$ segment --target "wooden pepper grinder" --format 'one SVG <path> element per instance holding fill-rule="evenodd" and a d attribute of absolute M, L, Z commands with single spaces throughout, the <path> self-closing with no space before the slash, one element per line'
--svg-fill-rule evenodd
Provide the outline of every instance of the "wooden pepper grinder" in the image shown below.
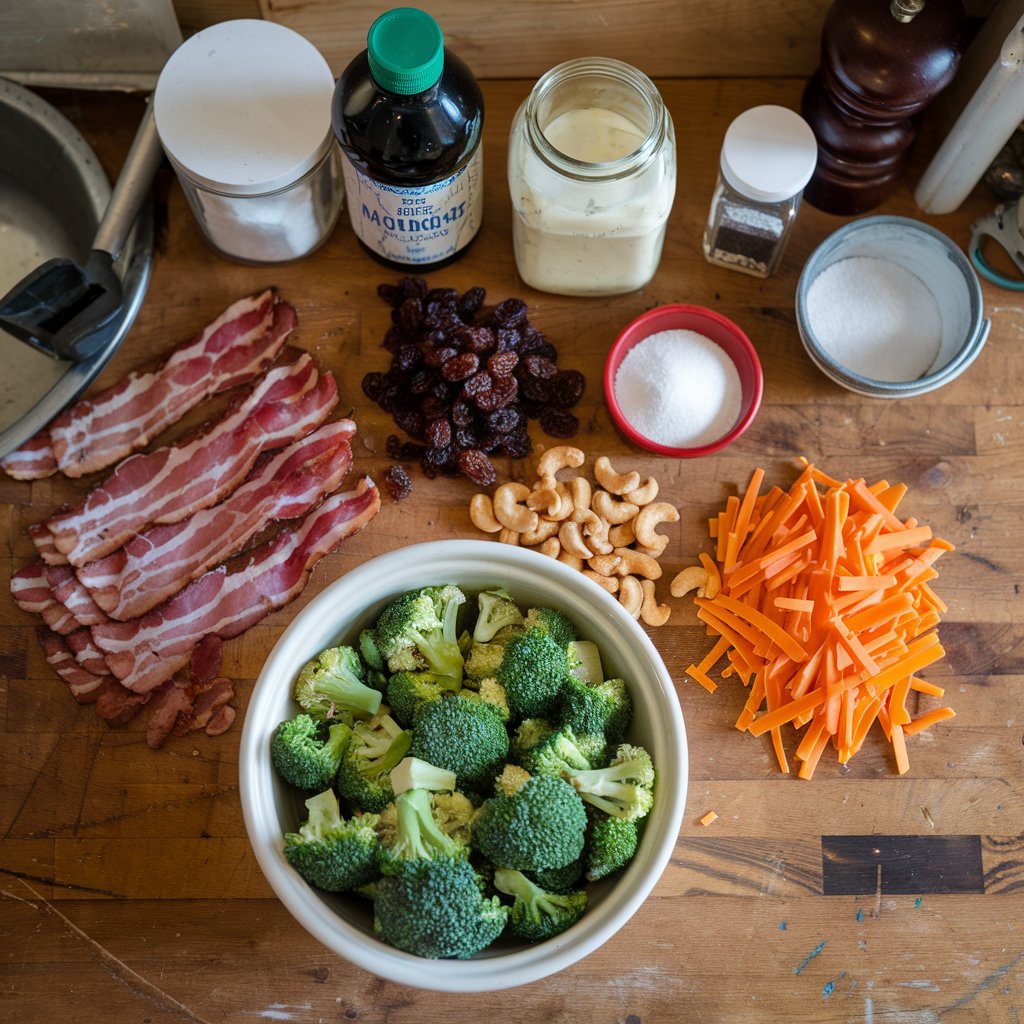
<path fill-rule="evenodd" d="M 821 67 L 807 82 L 802 99 L 802 114 L 815 133 L 818 144 L 818 165 L 803 195 L 807 202 L 827 212 L 852 216 L 870 210 L 887 197 L 897 184 L 916 133 L 920 113 L 954 77 L 966 39 L 966 20 L 959 0 L 888 0 L 835 0 L 826 15 L 821 44 Z"/>

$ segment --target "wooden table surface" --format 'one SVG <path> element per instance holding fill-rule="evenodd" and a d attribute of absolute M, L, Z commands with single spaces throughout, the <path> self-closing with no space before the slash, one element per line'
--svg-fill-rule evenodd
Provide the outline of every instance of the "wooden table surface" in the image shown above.
<path fill-rule="evenodd" d="M 430 278 L 437 285 L 484 285 L 492 302 L 518 293 L 559 350 L 561 365 L 586 372 L 578 445 L 655 477 L 682 512 L 663 561 L 671 575 L 707 544 L 703 522 L 762 465 L 770 482 L 788 486 L 799 454 L 836 476 L 906 481 L 911 491 L 901 507 L 956 545 L 934 586 L 949 608 L 939 631 L 948 656 L 929 675 L 945 688 L 958 717 L 910 740 L 910 772 L 897 777 L 881 739 L 872 739 L 846 770 L 824 759 L 810 783 L 779 775 L 767 746 L 732 727 L 745 695 L 735 682 L 709 695 L 684 676 L 684 668 L 708 643 L 688 600 L 675 601 L 670 623 L 650 633 L 675 680 L 689 738 L 690 773 L 683 825 L 671 862 L 651 896 L 624 928 L 594 954 L 559 975 L 497 995 L 443 996 L 384 982 L 329 953 L 296 924 L 268 887 L 249 848 L 239 805 L 237 773 L 242 716 L 261 663 L 292 616 L 328 583 L 374 555 L 425 539 L 475 536 L 465 508 L 474 488 L 464 480 L 414 478 L 413 496 L 399 504 L 387 500 L 375 522 L 319 565 L 302 598 L 225 646 L 224 672 L 237 682 L 239 719 L 225 735 L 173 737 L 156 753 L 144 744 L 144 717 L 113 730 L 71 697 L 43 659 L 31 620 L 0 587 L 0 656 L 3 754 L 0 760 L 0 1019 L 23 1022 L 305 1022 L 576 1021 L 1017 1022 L 1024 1013 L 1024 763 L 1024 617 L 1022 544 L 1024 305 L 1014 294 L 983 287 L 992 334 L 980 358 L 960 380 L 931 395 L 897 402 L 861 399 L 831 384 L 807 361 L 796 331 L 792 304 L 800 268 L 814 246 L 845 221 L 805 206 L 778 275 L 764 282 L 706 264 L 699 245 L 723 131 L 733 116 L 758 102 L 799 103 L 799 81 L 663 82 L 679 140 L 679 188 L 660 271 L 644 291 L 610 300 L 561 298 L 524 290 L 514 272 L 504 162 L 508 123 L 530 82 L 486 83 L 486 222 L 469 256 Z M 354 471 L 380 475 L 391 421 L 360 392 L 363 373 L 387 366 L 379 344 L 389 317 L 374 288 L 394 277 L 359 251 L 346 220 L 317 254 L 294 265 L 260 268 L 228 263 L 205 246 L 168 171 L 160 189 L 164 218 L 149 291 L 134 328 L 97 387 L 170 349 L 242 295 L 274 284 L 300 313 L 295 340 L 338 376 L 342 411 L 351 408 L 359 426 Z M 721 454 L 682 463 L 645 454 L 616 434 L 599 383 L 604 357 L 619 327 L 650 306 L 679 301 L 710 305 L 737 321 L 754 341 L 765 371 L 764 407 L 745 437 Z M 0 573 L 5 579 L 34 556 L 25 528 L 86 488 L 63 478 L 26 483 L 0 479 Z M 137 98 L 57 97 L 115 174 L 141 111 Z M 966 247 L 971 222 L 995 204 L 980 188 L 955 215 L 925 219 Z M 858 854 L 866 871 L 822 875 L 831 848 L 853 849 L 852 837 L 883 837 Z M 921 217 L 906 186 L 879 211 Z M 709 828 L 697 821 L 710 808 L 720 816 Z M 525 469 L 512 463 L 498 465 L 501 478 Z"/>

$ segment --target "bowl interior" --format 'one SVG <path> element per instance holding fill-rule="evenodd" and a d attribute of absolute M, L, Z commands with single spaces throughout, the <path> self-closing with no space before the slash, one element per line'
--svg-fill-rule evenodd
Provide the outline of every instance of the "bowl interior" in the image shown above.
<path fill-rule="evenodd" d="M 976 358 L 987 336 L 987 322 L 983 320 L 982 295 L 977 277 L 963 253 L 949 238 L 927 225 L 909 218 L 878 216 L 854 221 L 830 235 L 809 258 L 800 278 L 796 299 L 798 330 L 811 360 L 834 381 L 858 393 L 874 396 L 904 396 L 923 393 L 954 379 Z M 836 362 L 810 327 L 806 299 L 812 283 L 824 270 L 841 260 L 860 256 L 877 258 L 893 262 L 916 276 L 935 298 L 941 321 L 941 336 L 937 355 L 925 374 L 915 380 L 894 382 L 877 380 L 854 371 Z"/>
<path fill-rule="evenodd" d="M 297 616 L 273 650 L 257 682 L 247 709 L 241 744 L 240 787 L 247 830 L 261 868 L 276 893 L 299 922 L 327 947 L 374 974 L 407 984 L 444 991 L 486 991 L 526 983 L 566 967 L 602 944 L 637 910 L 660 876 L 674 847 L 682 817 L 687 778 L 685 730 L 671 677 L 646 634 L 611 597 L 577 572 L 534 551 L 483 541 L 443 541 L 406 548 L 374 559 L 329 586 Z M 304 662 L 335 642 L 354 641 L 360 629 L 372 622 L 389 600 L 410 588 L 451 581 L 472 593 L 500 583 L 523 605 L 550 605 L 568 613 L 583 637 L 598 643 L 607 676 L 625 677 L 633 695 L 634 719 L 629 738 L 649 748 L 658 772 L 657 796 L 634 860 L 618 877 L 590 885 L 591 907 L 579 923 L 555 939 L 530 947 L 502 939 L 470 961 L 423 960 L 387 946 L 373 936 L 371 904 L 354 895 L 334 896 L 310 888 L 288 865 L 282 853 L 282 836 L 305 819 L 301 798 L 275 775 L 268 754 L 271 734 L 278 723 L 299 710 L 290 697 L 293 680 Z"/>
<path fill-rule="evenodd" d="M 720 450 L 740 436 L 752 422 L 760 406 L 763 387 L 763 376 L 756 350 L 745 333 L 733 322 L 715 311 L 699 306 L 674 304 L 657 307 L 638 317 L 623 330 L 611 348 L 605 364 L 604 383 L 606 403 L 617 426 L 630 440 L 649 451 L 676 457 L 696 457 Z M 703 335 L 723 349 L 736 367 L 741 387 L 740 410 L 735 423 L 719 438 L 705 445 L 691 448 L 677 448 L 658 443 L 642 434 L 624 417 L 615 393 L 615 377 L 626 354 L 635 346 L 650 336 L 667 330 L 689 330 Z"/>

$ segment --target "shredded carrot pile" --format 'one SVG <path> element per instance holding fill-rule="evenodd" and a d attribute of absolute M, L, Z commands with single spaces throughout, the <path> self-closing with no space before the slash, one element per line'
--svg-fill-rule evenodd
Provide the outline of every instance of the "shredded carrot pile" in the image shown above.
<path fill-rule="evenodd" d="M 951 707 L 941 707 L 913 719 L 906 706 L 911 691 L 942 698 L 944 690 L 916 675 L 945 655 L 936 628 L 946 608 L 929 584 L 938 575 L 933 563 L 953 546 L 913 519 L 901 520 L 895 512 L 908 487 L 883 481 L 869 486 L 863 479 L 835 481 L 804 461 L 804 469 L 787 492 L 775 486 L 760 494 L 765 471 L 756 469 L 743 495 L 728 498 L 725 509 L 708 523 L 716 557 L 700 556 L 709 581 L 695 601 L 698 617 L 717 640 L 701 663 L 689 666 L 686 673 L 711 692 L 717 687 L 709 672 L 723 657 L 728 661 L 720 676 L 737 676 L 751 692 L 735 727 L 756 736 L 769 734 L 781 772 L 790 772 L 780 730 L 789 723 L 803 731 L 795 753 L 799 778 L 810 779 L 826 746 L 831 743 L 844 765 L 859 751 L 876 720 L 891 747 L 898 773 L 909 771 L 905 738 L 955 716 Z"/>

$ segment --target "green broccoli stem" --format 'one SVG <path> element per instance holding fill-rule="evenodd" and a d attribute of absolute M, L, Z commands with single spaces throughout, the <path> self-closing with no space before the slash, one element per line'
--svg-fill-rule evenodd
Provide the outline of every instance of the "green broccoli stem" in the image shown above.
<path fill-rule="evenodd" d="M 426 636 L 414 629 L 409 629 L 408 634 L 414 641 L 427 662 L 430 671 L 439 676 L 453 677 L 457 689 L 461 684 L 463 672 L 464 659 L 455 639 L 449 639 L 444 635 L 444 631 Z M 446 623 L 450 615 L 455 615 L 451 610 L 453 606 L 449 605 L 446 615 Z"/>
<path fill-rule="evenodd" d="M 307 821 L 299 828 L 299 834 L 305 842 L 310 842 L 323 840 L 324 836 L 332 830 L 341 826 L 343 822 L 340 813 L 340 807 L 338 799 L 332 789 L 328 789 L 304 801 L 308 814 Z"/>
<path fill-rule="evenodd" d="M 399 794 L 395 801 L 397 816 L 397 834 L 395 842 L 390 851 L 392 857 L 399 860 L 431 860 L 440 856 L 459 857 L 462 849 L 458 843 L 442 832 L 433 817 L 430 792 L 422 789 L 411 789 Z"/>

